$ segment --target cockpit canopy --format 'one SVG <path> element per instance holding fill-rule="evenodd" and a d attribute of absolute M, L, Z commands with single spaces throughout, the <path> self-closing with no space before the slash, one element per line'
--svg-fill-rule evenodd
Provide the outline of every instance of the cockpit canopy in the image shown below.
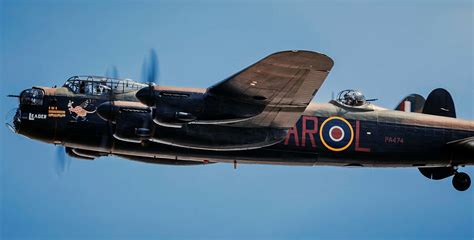
<path fill-rule="evenodd" d="M 112 93 L 117 94 L 130 92 L 135 91 L 147 86 L 146 84 L 136 82 L 132 80 L 128 79 L 118 79 L 105 77 L 95 76 L 74 76 L 65 81 L 64 87 L 66 87 L 76 94 L 97 95 L 106 95 L 112 92 Z"/>
<path fill-rule="evenodd" d="M 346 90 L 342 91 L 338 94 L 336 101 L 344 105 L 348 106 L 357 107 L 366 105 L 368 103 L 365 97 L 360 91 L 351 89 Z"/>

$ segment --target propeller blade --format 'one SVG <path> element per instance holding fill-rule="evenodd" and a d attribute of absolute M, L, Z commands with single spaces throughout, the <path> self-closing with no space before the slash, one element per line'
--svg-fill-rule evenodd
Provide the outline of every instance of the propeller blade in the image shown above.
<path fill-rule="evenodd" d="M 66 172 L 69 167 L 70 163 L 70 159 L 68 155 L 67 156 L 65 147 L 59 146 L 56 149 L 55 168 L 56 173 L 58 176 L 62 176 Z"/>
<path fill-rule="evenodd" d="M 119 76 L 118 71 L 116 66 L 112 66 L 112 67 L 107 69 L 106 73 L 106 77 L 110 78 L 114 78 L 115 79 L 119 78 Z"/>
<path fill-rule="evenodd" d="M 101 144 L 100 142 L 100 147 L 105 150 L 109 148 L 108 147 L 111 141 L 112 141 L 110 136 L 112 136 L 114 132 L 113 131 L 113 124 L 114 124 L 109 118 L 105 118 L 103 119 L 107 121 L 107 127 L 103 133 L 102 132 Z M 108 103 L 103 103 L 108 105 L 104 108 L 104 107 L 100 105 L 97 110 L 100 117 L 101 112 L 110 113 L 114 107 L 114 99 L 115 99 L 113 91 L 109 91 L 108 97 L 109 95 Z M 117 79 L 119 78 L 119 74 L 116 66 L 112 66 L 111 68 L 107 68 L 106 75 L 106 77 L 110 78 Z"/>
<path fill-rule="evenodd" d="M 143 81 L 149 83 L 150 87 L 152 85 L 158 84 L 158 58 L 155 50 L 151 48 L 148 58 L 145 58 L 143 63 L 142 70 L 142 77 Z"/>
<path fill-rule="evenodd" d="M 119 78 L 119 75 L 118 70 L 116 66 L 113 66 L 113 72 L 112 70 L 113 75 L 112 73 L 113 78 Z"/>
<path fill-rule="evenodd" d="M 150 61 L 149 65 L 150 65 L 148 82 L 157 83 L 158 77 L 158 65 L 157 67 L 158 63 L 157 55 L 154 49 L 151 49 L 150 52 Z"/>
<path fill-rule="evenodd" d="M 142 67 L 141 80 L 143 82 L 147 82 L 147 58 L 145 57 L 143 61 Z"/>

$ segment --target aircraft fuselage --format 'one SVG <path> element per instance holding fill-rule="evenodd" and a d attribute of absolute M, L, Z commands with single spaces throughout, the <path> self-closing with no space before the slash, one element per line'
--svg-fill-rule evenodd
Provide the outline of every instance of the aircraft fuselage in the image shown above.
<path fill-rule="evenodd" d="M 190 149 L 153 142 L 148 142 L 144 144 L 121 141 L 113 137 L 114 126 L 97 115 L 97 106 L 108 100 L 97 97 L 77 96 L 61 96 L 47 95 L 42 106 L 21 106 L 17 117 L 22 120 L 17 127 L 18 133 L 45 142 L 63 145 L 67 147 L 131 158 L 144 159 L 151 163 L 155 159 L 162 159 L 196 161 L 202 163 L 217 162 L 292 165 L 310 165 L 384 167 L 460 166 L 474 164 L 474 158 L 462 152 L 452 151 L 446 147 L 446 143 L 474 136 L 474 122 L 452 118 L 384 109 L 371 104 L 363 108 L 347 108 L 334 102 L 323 104 L 310 104 L 294 128 L 289 129 L 284 140 L 277 144 L 257 149 L 226 151 L 216 151 L 197 149 Z M 159 135 L 161 130 L 166 130 L 168 134 L 179 131 L 159 126 L 154 133 Z M 89 102 L 89 107 L 79 107 L 85 100 Z M 229 139 L 238 137 L 230 131 L 228 135 Z"/>

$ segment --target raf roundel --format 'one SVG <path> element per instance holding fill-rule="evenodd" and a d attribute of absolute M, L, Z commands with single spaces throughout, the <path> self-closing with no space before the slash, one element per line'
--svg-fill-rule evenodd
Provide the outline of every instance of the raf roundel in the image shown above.
<path fill-rule="evenodd" d="M 343 129 L 341 127 L 337 126 L 334 126 L 329 129 L 329 137 L 330 137 L 332 141 L 337 142 L 341 141 L 344 137 L 345 134 Z"/>
<path fill-rule="evenodd" d="M 350 123 L 344 118 L 335 116 L 336 117 L 331 117 L 326 119 L 321 125 L 319 133 L 320 133 L 320 137 L 321 141 L 326 148 L 332 151 L 342 151 L 348 148 L 352 144 L 354 137 L 354 132 L 352 127 Z"/>

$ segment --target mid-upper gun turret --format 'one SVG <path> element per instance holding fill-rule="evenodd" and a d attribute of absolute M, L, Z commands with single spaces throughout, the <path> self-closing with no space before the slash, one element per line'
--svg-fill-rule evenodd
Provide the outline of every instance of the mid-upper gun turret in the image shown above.
<path fill-rule="evenodd" d="M 363 93 L 357 90 L 349 89 L 340 92 L 336 100 L 337 102 L 342 104 L 346 106 L 354 107 L 358 107 L 363 106 L 368 104 L 368 102 L 365 97 Z"/>

